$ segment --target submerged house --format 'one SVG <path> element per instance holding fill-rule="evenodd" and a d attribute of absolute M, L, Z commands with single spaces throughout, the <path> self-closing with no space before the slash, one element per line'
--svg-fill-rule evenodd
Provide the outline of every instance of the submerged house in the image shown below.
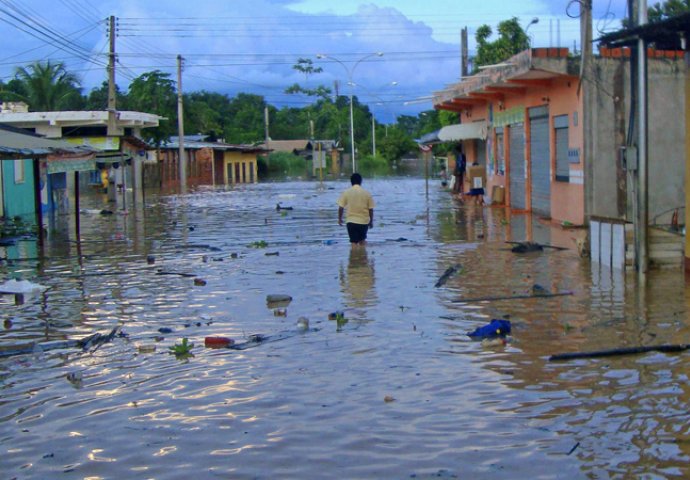
<path fill-rule="evenodd" d="M 537 48 L 524 51 L 499 64 L 483 67 L 479 72 L 434 94 L 434 108 L 457 112 L 458 124 L 438 131 L 438 141 L 457 141 L 462 145 L 469 164 L 475 161 L 487 168 L 489 194 L 500 192 L 507 207 L 516 212 L 529 212 L 562 224 L 588 225 L 593 218 L 608 224 L 622 225 L 623 251 L 622 261 L 631 264 L 625 226 L 632 218 L 634 184 L 630 172 L 632 166 L 622 161 L 621 148 L 626 143 L 627 121 L 630 110 L 630 63 L 627 57 L 604 50 L 589 60 L 583 69 L 581 57 L 572 56 L 565 48 Z M 684 95 L 685 70 L 681 52 L 666 53 L 661 57 L 654 52 L 649 52 L 649 101 L 659 106 L 655 111 L 650 111 L 649 153 L 658 166 L 650 171 L 650 219 L 663 215 L 672 208 L 684 205 L 685 149 L 684 141 L 685 124 L 670 113 Z"/>
<path fill-rule="evenodd" d="M 311 171 L 315 176 L 320 168 L 332 174 L 338 174 L 342 168 L 342 163 L 341 154 L 342 148 L 337 140 L 310 140 L 306 139 L 290 140 L 274 140 L 270 139 L 267 143 L 263 143 L 262 146 L 276 152 L 282 152 L 300 156 L 311 163 Z"/>
<path fill-rule="evenodd" d="M 258 155 L 266 155 L 270 151 L 260 146 L 227 144 L 222 142 L 207 141 L 208 135 L 185 135 L 182 144 L 185 154 L 187 182 L 192 185 L 229 185 L 253 183 L 258 183 Z M 160 156 L 156 172 L 148 172 L 147 178 L 158 178 L 161 186 L 178 184 L 180 178 L 179 149 L 179 137 L 173 137 L 160 146 Z"/>
<path fill-rule="evenodd" d="M 65 207 L 67 178 L 70 173 L 78 178 L 80 172 L 89 172 L 96 167 L 96 150 L 88 147 L 73 145 L 63 141 L 50 140 L 34 134 L 29 134 L 21 130 L 0 124 L 0 217 L 7 219 L 18 219 L 30 224 L 42 225 L 43 214 Z"/>
<path fill-rule="evenodd" d="M 148 162 L 155 162 L 155 150 L 142 139 L 141 132 L 144 128 L 156 127 L 162 118 L 157 115 L 139 112 L 121 111 L 114 112 L 102 111 L 73 111 L 29 112 L 24 104 L 3 104 L 0 114 L 0 123 L 8 125 L 55 140 L 59 139 L 75 146 L 84 145 L 98 151 L 93 169 L 81 180 L 82 186 L 93 185 L 100 185 L 102 171 L 109 171 L 115 178 L 115 183 L 122 186 L 123 193 L 129 185 L 137 192 L 142 189 L 142 177 L 143 165 Z M 72 197 L 77 187 L 71 178 L 65 178 L 64 188 Z"/>

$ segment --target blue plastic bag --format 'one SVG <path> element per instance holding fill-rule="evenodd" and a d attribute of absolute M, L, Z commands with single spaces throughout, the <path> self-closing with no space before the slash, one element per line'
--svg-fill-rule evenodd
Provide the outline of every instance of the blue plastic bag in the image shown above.
<path fill-rule="evenodd" d="M 479 327 L 472 332 L 467 333 L 468 336 L 474 340 L 480 340 L 490 338 L 504 337 L 511 333 L 511 324 L 509 320 L 496 319 L 492 319 L 489 324 Z"/>

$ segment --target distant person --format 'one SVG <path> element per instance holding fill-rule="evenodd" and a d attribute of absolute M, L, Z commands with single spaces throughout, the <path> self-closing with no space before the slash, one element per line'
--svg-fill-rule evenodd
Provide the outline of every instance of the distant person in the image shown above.
<path fill-rule="evenodd" d="M 374 202 L 371 194 L 366 190 L 361 187 L 362 181 L 362 176 L 358 173 L 353 173 L 350 178 L 352 186 L 341 194 L 337 201 L 338 209 L 338 224 L 343 225 L 343 215 L 345 212 L 345 217 L 346 225 L 351 245 L 353 246 L 365 245 L 368 231 L 369 228 L 373 228 Z"/>
<path fill-rule="evenodd" d="M 445 167 L 441 167 L 441 169 L 439 173 L 439 177 L 441 181 L 441 186 L 445 188 L 448 184 L 448 175 Z"/>
<path fill-rule="evenodd" d="M 466 157 L 462 150 L 463 149 L 459 146 L 456 151 L 456 157 L 455 166 L 453 174 L 455 178 L 453 189 L 453 193 L 457 194 L 461 196 L 464 192 L 464 181 L 466 170 Z"/>
<path fill-rule="evenodd" d="M 484 205 L 484 199 L 486 180 L 486 171 L 485 167 L 480 165 L 476 162 L 474 162 L 468 172 L 468 176 L 471 188 L 468 195 L 474 198 L 474 203 L 478 205 Z"/>

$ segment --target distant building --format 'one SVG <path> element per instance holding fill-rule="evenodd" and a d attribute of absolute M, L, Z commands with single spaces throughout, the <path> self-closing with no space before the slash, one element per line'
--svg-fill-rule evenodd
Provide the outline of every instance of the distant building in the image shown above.
<path fill-rule="evenodd" d="M 228 144 L 223 142 L 207 141 L 208 136 L 202 135 L 184 136 L 183 146 L 185 151 L 187 180 L 190 185 L 231 185 L 258 182 L 258 174 L 257 159 L 258 155 L 267 155 L 270 151 L 261 146 Z M 159 163 L 147 171 L 147 178 L 151 180 L 157 177 L 161 185 L 169 185 L 179 183 L 179 137 L 173 137 L 168 141 L 161 145 Z"/>
<path fill-rule="evenodd" d="M 342 168 L 342 160 L 340 156 L 342 149 L 337 140 L 316 140 L 301 139 L 297 140 L 270 140 L 266 143 L 260 145 L 271 150 L 269 151 L 289 153 L 300 156 L 311 162 L 312 172 L 315 175 L 320 167 L 332 174 L 338 174 Z"/>

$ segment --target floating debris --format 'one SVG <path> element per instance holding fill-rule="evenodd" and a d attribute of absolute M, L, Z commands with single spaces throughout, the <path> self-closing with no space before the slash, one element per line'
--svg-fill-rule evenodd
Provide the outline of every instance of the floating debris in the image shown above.
<path fill-rule="evenodd" d="M 558 250 L 569 250 L 564 247 L 560 247 L 552 245 L 541 244 L 536 242 L 527 241 L 523 242 L 515 242 L 509 241 L 505 243 L 507 243 L 515 245 L 510 249 L 514 253 L 524 253 L 539 252 L 544 250 L 544 248 L 548 248 Z"/>
<path fill-rule="evenodd" d="M 211 337 L 205 337 L 205 347 L 210 348 L 226 348 L 235 343 L 233 339 L 227 337 L 217 336 Z"/>
<path fill-rule="evenodd" d="M 466 333 L 472 340 L 479 340 L 503 337 L 511 333 L 511 321 L 500 319 L 492 319 L 489 324 L 477 328 L 472 332 Z"/>
<path fill-rule="evenodd" d="M 437 288 L 443 286 L 450 278 L 452 276 L 458 272 L 461 271 L 462 267 L 460 264 L 456 264 L 448 268 L 439 279 L 434 286 Z"/>

